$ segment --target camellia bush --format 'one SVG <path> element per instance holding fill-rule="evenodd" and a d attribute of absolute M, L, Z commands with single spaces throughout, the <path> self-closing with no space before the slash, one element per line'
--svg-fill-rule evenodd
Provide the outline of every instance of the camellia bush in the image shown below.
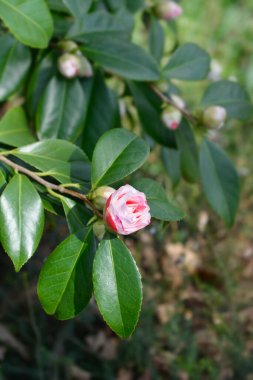
<path fill-rule="evenodd" d="M 141 278 L 133 257 L 124 243 L 123 236 L 131 234 L 149 225 L 152 218 L 166 222 L 175 222 L 184 218 L 184 210 L 168 197 L 162 185 L 153 179 L 144 178 L 141 170 L 137 171 L 149 157 L 150 149 L 158 151 L 157 159 L 163 162 L 173 185 L 182 178 L 191 183 L 199 183 L 210 205 L 229 227 L 233 225 L 238 205 L 240 184 L 236 170 L 224 151 L 208 138 L 210 130 L 216 130 L 231 119 L 246 120 L 251 117 L 252 109 L 248 94 L 237 82 L 222 80 L 211 82 L 207 78 L 210 72 L 210 58 L 208 53 L 194 43 L 178 44 L 176 18 L 180 17 L 183 11 L 179 3 L 168 0 L 154 1 L 131 0 L 0 0 L 0 95 L 1 109 L 0 132 L 0 242 L 18 272 L 34 254 L 43 234 L 45 212 L 65 216 L 69 229 L 69 235 L 49 256 L 42 267 L 38 282 L 38 295 L 45 312 L 61 320 L 73 318 L 85 308 L 93 294 L 103 318 L 113 331 L 123 338 L 130 336 L 136 326 L 141 308 L 142 298 Z M 205 88 L 200 103 L 188 107 L 180 96 L 180 84 L 184 81 L 201 81 Z M 166 48 L 166 37 L 168 30 L 175 35 L 175 44 L 171 51 Z"/>

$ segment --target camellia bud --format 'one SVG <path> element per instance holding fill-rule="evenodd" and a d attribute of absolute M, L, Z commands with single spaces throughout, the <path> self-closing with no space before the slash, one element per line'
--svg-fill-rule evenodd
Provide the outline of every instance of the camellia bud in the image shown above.
<path fill-rule="evenodd" d="M 184 109 L 185 107 L 185 103 L 183 99 L 177 95 L 173 94 L 170 95 L 172 101 L 175 105 L 181 109 Z"/>
<path fill-rule="evenodd" d="M 67 41 L 63 40 L 65 41 L 60 41 L 57 46 L 62 50 L 67 53 L 75 53 L 79 49 L 77 44 L 73 41 L 67 40 L 69 41 Z"/>
<path fill-rule="evenodd" d="M 181 15 L 182 13 L 182 9 L 180 5 L 173 1 L 169 0 L 165 1 L 164 1 L 157 4 L 155 8 L 155 12 L 157 16 L 158 17 L 167 21 L 175 19 Z"/>
<path fill-rule="evenodd" d="M 88 61 L 83 55 L 77 54 L 64 53 L 59 59 L 58 62 L 58 66 L 59 70 L 63 76 L 70 79 L 76 77 L 89 77 L 93 75 L 92 67 Z"/>
<path fill-rule="evenodd" d="M 91 65 L 89 61 L 82 55 L 78 56 L 78 57 L 80 60 L 79 76 L 82 77 L 92 77 L 93 75 L 93 70 Z"/>
<path fill-rule="evenodd" d="M 92 193 L 90 197 L 89 197 L 90 199 L 93 203 L 96 208 L 100 210 L 103 210 L 104 206 L 105 206 L 108 199 L 111 195 L 111 194 L 115 192 L 115 189 L 111 187 L 107 186 L 104 186 L 100 187 L 93 192 Z"/>
<path fill-rule="evenodd" d="M 203 114 L 203 121 L 206 126 L 210 128 L 213 128 L 218 129 L 222 127 L 223 126 L 226 119 L 227 115 L 226 109 L 220 106 L 211 106 L 206 109 Z"/>
<path fill-rule="evenodd" d="M 93 231 L 95 235 L 98 239 L 100 242 L 103 238 L 104 236 L 106 229 L 105 231 L 105 226 L 103 221 L 98 221 L 93 224 Z"/>
<path fill-rule="evenodd" d="M 180 111 L 172 107 L 166 107 L 163 112 L 162 115 L 162 120 L 166 127 L 172 130 L 176 130 L 179 126 L 180 123 L 182 119 L 182 115 Z"/>

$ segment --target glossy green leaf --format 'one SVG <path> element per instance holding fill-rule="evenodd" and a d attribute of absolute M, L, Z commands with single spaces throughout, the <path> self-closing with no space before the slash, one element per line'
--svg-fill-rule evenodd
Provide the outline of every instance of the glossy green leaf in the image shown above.
<path fill-rule="evenodd" d="M 82 134 L 82 140 L 81 145 L 83 149 L 90 159 L 91 159 L 96 144 L 101 135 L 112 128 L 120 126 L 120 120 L 118 106 L 118 102 L 116 98 L 106 85 L 103 76 L 100 72 L 96 72 L 95 76 L 93 78 L 92 83 L 92 87 L 89 96 L 89 103 L 85 121 L 85 125 L 84 130 Z"/>
<path fill-rule="evenodd" d="M 201 103 L 201 107 L 206 107 L 214 105 L 218 105 L 225 108 L 229 117 L 242 120 L 246 120 L 250 118 L 253 111 L 253 107 L 250 98 L 248 94 L 238 83 L 226 80 L 221 80 L 210 85 L 207 89 L 203 96 Z"/>
<path fill-rule="evenodd" d="M 91 6 L 93 0 L 63 0 L 63 4 L 68 8 L 72 15 L 76 17 L 76 18 L 80 18 L 84 16 Z"/>
<path fill-rule="evenodd" d="M 94 214 L 83 205 L 72 200 L 72 199 L 64 197 L 63 199 L 62 197 L 62 203 L 66 217 L 66 218 L 70 233 L 74 233 L 82 229 L 87 226 L 87 224 Z"/>
<path fill-rule="evenodd" d="M 95 38 L 103 36 L 101 37 L 105 38 L 112 37 L 123 39 L 129 39 L 131 32 L 133 28 L 133 17 L 128 13 L 123 11 L 123 10 L 115 14 L 111 14 L 108 12 L 102 10 L 87 14 L 82 17 L 77 19 L 73 26 L 70 29 L 67 35 L 68 38 L 78 41 L 78 42 L 87 43 Z"/>
<path fill-rule="evenodd" d="M 21 107 L 14 107 L 9 110 L 3 117 L 0 121 L 0 142 L 14 147 L 18 147 L 32 143 L 36 140 L 35 139 L 28 128 L 26 117 L 24 112 Z"/>
<path fill-rule="evenodd" d="M 53 24 L 51 15 L 44 0 L 22 0 L 24 1 L 16 0 L 0 0 L 0 16 L 5 24 L 19 41 L 26 45 L 36 48 L 46 48 L 53 32 Z"/>
<path fill-rule="evenodd" d="M 130 252 L 122 241 L 117 238 L 108 238 L 101 242 L 95 256 L 93 271 L 93 282 L 95 298 L 102 316 L 111 329 L 122 338 L 126 338 L 131 335 L 134 330 L 138 320 L 142 301 L 142 292 L 140 275 L 134 260 Z"/>
<path fill-rule="evenodd" d="M 125 0 L 126 7 L 132 12 L 135 12 L 139 10 L 145 6 L 145 1 L 143 0 Z"/>
<path fill-rule="evenodd" d="M 152 137 L 155 141 L 162 145 L 172 147 L 176 147 L 175 133 L 167 128 L 165 126 L 161 119 L 162 105 L 162 101 L 152 90 L 149 85 L 144 83 L 132 82 L 127 83 L 134 98 L 141 124 L 146 133 Z"/>
<path fill-rule="evenodd" d="M 42 97 L 39 103 L 36 115 L 36 127 L 39 139 L 47 139 L 56 138 L 68 140 L 73 142 L 76 141 L 82 130 L 84 118 L 83 110 L 86 99 L 82 87 L 77 79 L 69 81 L 69 80 L 61 78 L 53 77 L 46 88 Z"/>
<path fill-rule="evenodd" d="M 0 169 L 0 194 L 2 193 L 7 183 L 6 178 L 6 174 L 4 170 L 2 169 Z"/>
<path fill-rule="evenodd" d="M 117 128 L 107 132 L 99 139 L 94 151 L 92 162 L 92 187 L 95 188 L 104 185 L 109 185 L 122 179 L 136 170 L 145 162 L 149 152 L 149 147 L 146 142 L 127 130 Z"/>
<path fill-rule="evenodd" d="M 175 131 L 177 143 L 179 149 L 180 157 L 180 164 L 182 176 L 188 181 L 193 183 L 196 182 L 199 176 L 198 163 L 198 150 L 195 139 L 194 135 L 191 128 L 186 119 L 184 119 L 181 123 L 179 127 Z"/>
<path fill-rule="evenodd" d="M 14 155 L 32 166 L 43 172 L 46 172 L 49 176 L 53 177 L 62 183 L 86 183 L 90 181 L 90 165 L 86 156 L 83 151 L 76 146 L 64 140 L 55 140 L 47 140 L 22 147 L 13 152 Z"/>
<path fill-rule="evenodd" d="M 44 223 L 43 205 L 40 197 L 33 185 L 27 177 L 22 175 L 16 174 L 7 185 L 0 199 L 0 236 L 2 245 L 14 264 L 15 270 L 19 271 L 24 264 L 29 260 L 36 250 L 42 235 Z"/>
<path fill-rule="evenodd" d="M 150 210 L 151 216 L 157 219 L 165 221 L 177 221 L 181 220 L 184 216 L 184 212 L 180 208 L 174 201 L 168 199 L 165 191 L 161 185 L 157 182 L 153 180 L 146 178 L 136 180 L 132 181 L 133 187 L 140 191 L 145 193 Z"/>
<path fill-rule="evenodd" d="M 54 11 L 66 13 L 70 13 L 69 10 L 69 8 L 64 4 L 62 0 L 46 0 L 47 3 L 49 8 Z"/>
<path fill-rule="evenodd" d="M 102 36 L 104 37 L 95 38 L 82 48 L 83 51 L 86 56 L 98 63 L 106 69 L 125 78 L 140 81 L 154 81 L 160 78 L 159 68 L 153 58 L 143 49 L 137 45 L 119 39 Z"/>
<path fill-rule="evenodd" d="M 91 228 L 83 230 L 71 235 L 58 246 L 51 254 L 46 261 L 41 271 L 37 288 L 40 301 L 47 314 L 54 315 L 60 320 L 64 320 L 72 318 L 79 314 L 89 302 L 92 292 L 92 268 L 96 245 L 93 233 Z"/>
<path fill-rule="evenodd" d="M 0 44 L 1 48 L 0 53 L 0 101 L 2 101 L 19 89 L 19 88 L 24 80 L 29 69 L 31 62 L 31 57 L 30 50 L 24 46 L 14 39 L 11 35 L 7 34 L 0 35 Z"/>
<path fill-rule="evenodd" d="M 180 153 L 178 150 L 169 148 L 162 147 L 161 152 L 161 157 L 168 175 L 171 179 L 172 180 L 173 186 L 177 186 L 181 178 L 180 161 Z"/>
<path fill-rule="evenodd" d="M 206 51 L 201 48 L 197 45 L 192 43 L 186 43 L 178 48 L 173 54 L 170 59 L 168 63 L 164 68 L 163 73 L 168 79 L 173 78 L 183 80 L 187 80 L 191 81 L 204 79 L 207 75 L 209 71 L 210 67 L 210 58 Z"/>
<path fill-rule="evenodd" d="M 200 170 L 201 180 L 205 194 L 210 204 L 214 210 L 225 222 L 229 226 L 233 225 L 239 201 L 240 187 L 238 175 L 232 163 L 221 149 L 219 148 L 213 143 L 207 140 L 204 140 L 201 145 L 200 156 Z"/>
<path fill-rule="evenodd" d="M 164 51 L 165 37 L 163 29 L 159 21 L 156 17 L 152 16 L 150 19 L 149 34 L 149 48 L 151 55 L 155 58 L 158 63 L 161 59 Z"/>

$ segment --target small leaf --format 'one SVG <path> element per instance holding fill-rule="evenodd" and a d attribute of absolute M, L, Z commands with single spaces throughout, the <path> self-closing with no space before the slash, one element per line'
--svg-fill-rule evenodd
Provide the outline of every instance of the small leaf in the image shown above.
<path fill-rule="evenodd" d="M 92 187 L 95 188 L 99 186 L 112 184 L 122 179 L 136 170 L 145 162 L 149 152 L 149 147 L 146 142 L 127 130 L 118 128 L 107 132 L 99 139 L 94 151 L 92 162 Z"/>
<path fill-rule="evenodd" d="M 78 80 L 78 79 L 69 81 L 68 79 L 53 77 L 48 84 L 40 100 L 36 115 L 36 127 L 39 139 L 47 139 L 56 138 L 63 139 L 74 142 L 80 134 L 82 130 L 84 118 L 84 105 L 86 101 L 84 92 Z"/>
<path fill-rule="evenodd" d="M 214 105 L 218 105 L 225 108 L 229 117 L 241 120 L 246 120 L 250 118 L 252 114 L 253 108 L 248 94 L 238 83 L 226 80 L 221 80 L 210 85 L 207 89 L 203 96 L 201 103 L 201 107 L 206 107 Z"/>
<path fill-rule="evenodd" d="M 209 71 L 210 67 L 210 58 L 208 54 L 201 48 L 195 44 L 191 43 L 186 43 L 178 48 L 173 54 L 170 59 L 168 63 L 163 70 L 164 74 L 168 79 L 173 78 L 183 80 L 187 80 L 191 81 L 204 79 L 207 75 Z"/>
<path fill-rule="evenodd" d="M 5 250 L 11 259 L 14 265 L 16 271 L 19 271 L 24 264 L 29 260 L 36 250 L 42 235 L 44 223 L 43 205 L 40 197 L 33 185 L 27 177 L 22 175 L 16 174 L 6 187 L 0 199 L 0 222 L 1 228 L 0 230 L 1 242 Z"/>
<path fill-rule="evenodd" d="M 36 140 L 35 139 L 28 128 L 26 117 L 24 112 L 21 107 L 14 107 L 9 110 L 3 117 L 0 121 L 0 142 L 14 147 L 18 147 L 32 143 Z"/>
<path fill-rule="evenodd" d="M 201 180 L 205 194 L 210 204 L 214 210 L 225 222 L 230 227 L 233 225 L 238 206 L 239 201 L 240 187 L 238 175 L 231 161 L 227 157 L 224 152 L 213 143 L 207 140 L 202 141 L 200 153 L 200 168 Z"/>
<path fill-rule="evenodd" d="M 142 292 L 140 275 L 134 260 L 130 252 L 122 241 L 117 238 L 109 238 L 101 242 L 95 256 L 93 271 L 93 277 L 94 295 L 100 311 L 105 321 L 114 332 L 122 338 L 126 338 L 131 335 L 134 330 L 138 320 L 142 301 Z"/>
<path fill-rule="evenodd" d="M 153 180 L 146 178 L 136 180 L 132 181 L 132 185 L 138 190 L 145 193 L 150 210 L 151 216 L 157 219 L 165 221 L 177 221 L 181 220 L 184 216 L 184 212 L 179 208 L 179 206 L 167 198 L 165 191 L 161 185 Z"/>
<path fill-rule="evenodd" d="M 80 232 L 71 235 L 58 246 L 51 254 L 46 261 L 40 273 L 38 285 L 38 295 L 41 303 L 46 313 L 52 315 L 54 314 L 58 319 L 63 320 L 72 318 L 79 314 L 85 307 L 88 303 L 91 297 L 92 291 L 92 268 L 96 245 L 93 233 L 91 228 L 79 231 Z"/>
<path fill-rule="evenodd" d="M 26 45 L 36 48 L 46 48 L 53 32 L 53 23 L 51 15 L 44 0 L 22 0 L 24 1 L 16 0 L 0 0 L 0 16 L 3 20 L 5 24 L 19 41 Z"/>
<path fill-rule="evenodd" d="M 129 42 L 110 37 L 102 36 L 104 37 L 95 38 L 89 41 L 82 49 L 85 55 L 89 58 L 100 64 L 101 66 L 110 71 L 125 78 L 140 81 L 154 81 L 159 79 L 160 77 L 159 69 L 157 64 L 154 60 L 145 50 L 138 46 Z"/>
<path fill-rule="evenodd" d="M 6 99 L 16 91 L 17 91 L 22 84 L 28 72 L 31 62 L 31 55 L 29 49 L 18 42 L 12 37 L 8 34 L 3 34 L 0 38 L 0 44 L 1 48 L 0 53 L 0 102 Z"/>
<path fill-rule="evenodd" d="M 171 179 L 174 187 L 178 184 L 181 178 L 180 161 L 180 153 L 178 150 L 169 148 L 162 147 L 161 152 L 162 161 L 163 161 L 166 171 L 168 175 Z"/>
<path fill-rule="evenodd" d="M 155 58 L 158 63 L 161 59 L 164 51 L 165 37 L 163 29 L 156 17 L 152 16 L 150 20 L 149 41 L 149 47 L 151 55 Z"/>
<path fill-rule="evenodd" d="M 49 176 L 53 177 L 62 183 L 86 183 L 90 181 L 90 164 L 86 156 L 82 150 L 76 146 L 64 140 L 57 140 L 51 139 L 25 146 L 18 149 L 13 152 L 14 155 L 32 166 L 43 172 L 47 172 Z"/>
<path fill-rule="evenodd" d="M 76 202 L 69 198 L 64 197 L 63 199 L 62 197 L 62 203 L 66 217 L 70 233 L 74 233 L 86 227 L 89 221 L 93 215 L 91 211 L 89 210 L 84 206 Z"/>

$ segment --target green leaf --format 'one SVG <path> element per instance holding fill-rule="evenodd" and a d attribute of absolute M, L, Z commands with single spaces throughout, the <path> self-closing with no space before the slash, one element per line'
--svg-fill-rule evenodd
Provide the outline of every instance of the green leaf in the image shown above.
<path fill-rule="evenodd" d="M 131 335 L 134 330 L 138 320 L 142 301 L 142 292 L 140 275 L 134 260 L 130 252 L 121 240 L 117 238 L 106 239 L 101 242 L 95 256 L 93 271 L 93 277 L 94 295 L 100 311 L 105 321 L 114 332 L 122 338 L 126 338 Z"/>
<path fill-rule="evenodd" d="M 51 254 L 46 261 L 41 271 L 37 288 L 40 301 L 46 313 L 51 315 L 55 315 L 58 319 L 63 320 L 69 319 L 74 317 L 80 313 L 88 303 L 91 297 L 92 291 L 92 268 L 96 245 L 93 233 L 91 228 L 79 232 L 71 235 L 58 246 Z"/>
<path fill-rule="evenodd" d="M 66 217 L 70 233 L 74 233 L 82 229 L 87 226 L 87 224 L 93 215 L 93 213 L 84 206 L 76 202 L 69 198 L 63 197 L 62 199 L 62 203 Z"/>
<path fill-rule="evenodd" d="M 92 187 L 95 188 L 104 185 L 109 185 L 122 179 L 136 170 L 144 163 L 149 153 L 149 147 L 146 142 L 127 130 L 121 129 L 115 129 L 105 133 L 98 141 L 94 151 L 92 162 Z"/>
<path fill-rule="evenodd" d="M 79 17 L 74 24 L 70 29 L 67 35 L 68 38 L 84 43 L 88 43 L 90 40 L 92 44 L 93 39 L 100 37 L 106 38 L 113 37 L 123 39 L 129 39 L 133 28 L 133 17 L 127 12 L 121 11 L 115 14 L 111 14 L 103 10 L 98 11 L 82 16 L 84 17 Z"/>
<path fill-rule="evenodd" d="M 132 12 L 135 12 L 144 7 L 145 3 L 144 5 L 144 0 L 125 0 L 126 7 Z"/>
<path fill-rule="evenodd" d="M 166 128 L 161 118 L 162 106 L 162 101 L 147 84 L 143 83 L 133 82 L 129 82 L 128 84 L 131 92 L 134 98 L 141 124 L 146 133 L 152 137 L 155 141 L 162 145 L 172 147 L 176 147 L 175 133 L 170 130 Z"/>
<path fill-rule="evenodd" d="M 86 183 L 90 181 L 90 165 L 86 156 L 83 151 L 76 146 L 64 140 L 55 140 L 47 140 L 22 147 L 14 151 L 13 154 L 30 165 L 56 179 L 62 183 Z"/>
<path fill-rule="evenodd" d="M 76 17 L 76 18 L 80 18 L 84 16 L 91 6 L 93 0 L 84 0 L 86 1 L 80 0 L 63 0 L 63 4 L 65 4 L 67 8 L 68 8 L 72 15 Z"/>
<path fill-rule="evenodd" d="M 238 206 L 239 201 L 240 187 L 238 175 L 232 163 L 221 149 L 219 148 L 213 143 L 207 140 L 202 141 L 200 153 L 200 170 L 201 180 L 205 194 L 210 204 L 214 210 L 225 222 L 229 226 L 233 225 Z"/>
<path fill-rule="evenodd" d="M 18 42 L 11 36 L 8 34 L 3 34 L 0 38 L 0 44 L 1 48 L 0 53 L 0 101 L 4 100 L 17 91 L 22 84 L 28 72 L 31 62 L 31 57 L 30 50 Z"/>
<path fill-rule="evenodd" d="M 186 119 L 184 119 L 180 124 L 179 128 L 175 131 L 177 143 L 179 149 L 180 155 L 180 164 L 182 176 L 188 181 L 193 183 L 197 181 L 199 176 L 198 161 L 198 150 L 194 136 L 194 135 L 190 126 Z"/>
<path fill-rule="evenodd" d="M 174 187 L 178 184 L 181 178 L 180 161 L 180 153 L 178 150 L 169 148 L 162 147 L 161 152 L 161 157 L 168 175 L 171 179 Z"/>
<path fill-rule="evenodd" d="M 201 102 L 201 106 L 204 107 L 219 105 L 225 108 L 229 117 L 242 120 L 246 120 L 250 118 L 252 114 L 253 108 L 248 94 L 238 83 L 226 80 L 222 80 L 214 83 L 209 86 L 204 94 Z"/>
<path fill-rule="evenodd" d="M 5 24 L 19 41 L 26 45 L 36 48 L 46 48 L 53 32 L 53 24 L 51 15 L 44 0 L 22 0 L 24 1 L 16 0 L 0 0 L 0 16 Z"/>
<path fill-rule="evenodd" d="M 164 68 L 163 72 L 165 76 L 169 79 L 173 78 L 183 80 L 187 80 L 191 81 L 204 79 L 207 75 L 209 71 L 210 67 L 210 58 L 208 54 L 201 48 L 195 44 L 191 43 L 186 43 L 178 48 L 173 54 L 170 59 L 168 63 Z"/>
<path fill-rule="evenodd" d="M 78 79 L 73 80 L 69 80 L 61 78 L 53 77 L 46 88 L 39 102 L 39 103 L 36 115 L 36 127 L 39 139 L 47 139 L 56 138 L 68 140 L 73 142 L 76 141 L 82 130 L 84 118 L 84 105 L 86 101 L 85 95 Z"/>
<path fill-rule="evenodd" d="M 104 36 L 92 39 L 87 45 L 85 45 L 82 49 L 86 56 L 98 63 L 106 69 L 124 78 L 141 81 L 157 81 L 160 77 L 159 68 L 153 58 L 140 47 L 129 42 Z"/>
<path fill-rule="evenodd" d="M 11 259 L 14 265 L 16 271 L 19 271 L 24 264 L 29 260 L 36 250 L 42 235 L 44 223 L 43 205 L 40 197 L 33 185 L 27 177 L 22 175 L 16 174 L 6 187 L 0 199 L 0 232 L 1 242 L 5 250 Z"/>
<path fill-rule="evenodd" d="M 2 193 L 7 183 L 6 178 L 6 174 L 4 170 L 2 169 L 0 169 L 0 194 Z"/>
<path fill-rule="evenodd" d="M 165 37 L 163 29 L 156 17 L 152 16 L 151 17 L 150 21 L 149 38 L 149 48 L 151 55 L 155 58 L 158 63 L 161 59 L 164 51 Z"/>
<path fill-rule="evenodd" d="M 3 117 L 0 121 L 0 142 L 14 147 L 19 147 L 27 144 L 34 143 L 35 139 L 28 128 L 26 117 L 24 112 L 21 107 L 14 107 L 9 110 Z"/>
<path fill-rule="evenodd" d="M 66 13 L 69 13 L 69 8 L 65 5 L 64 5 L 62 0 L 46 0 L 47 3 L 49 8 L 54 11 Z"/>
<path fill-rule="evenodd" d="M 90 159 L 91 159 L 96 143 L 103 133 L 115 127 L 120 127 L 120 120 L 118 106 L 118 102 L 116 98 L 106 85 L 103 75 L 99 72 L 97 72 L 93 78 L 92 82 L 92 86 L 89 97 L 89 103 L 87 112 L 86 117 L 84 130 L 82 134 L 82 140 L 81 145 L 83 149 Z"/>
<path fill-rule="evenodd" d="M 155 181 L 147 178 L 144 178 L 132 181 L 133 187 L 140 191 L 145 193 L 150 210 L 151 216 L 157 219 L 165 221 L 179 221 L 184 217 L 184 213 L 176 203 L 168 199 L 165 191 L 161 185 Z"/>

